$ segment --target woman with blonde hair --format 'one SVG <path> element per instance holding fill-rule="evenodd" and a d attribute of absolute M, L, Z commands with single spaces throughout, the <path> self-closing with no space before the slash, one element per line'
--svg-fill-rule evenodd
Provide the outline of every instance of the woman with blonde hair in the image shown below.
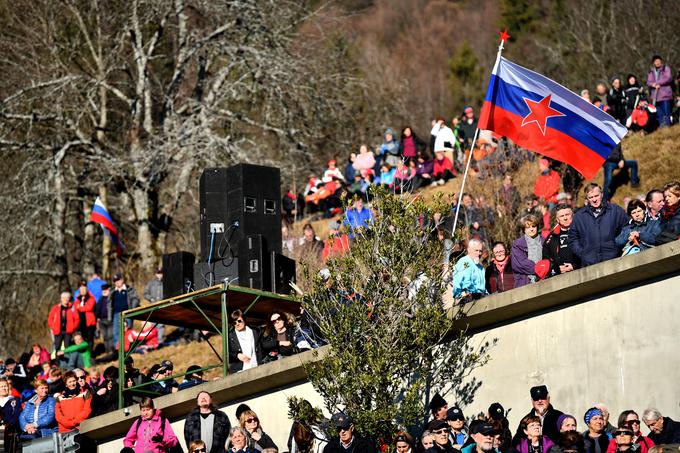
<path fill-rule="evenodd" d="M 535 273 L 535 264 L 542 259 L 542 254 L 543 238 L 539 233 L 538 227 L 539 223 L 538 218 L 532 214 L 528 214 L 521 218 L 519 224 L 523 234 L 513 242 L 511 252 L 511 259 L 512 269 L 514 274 L 515 288 L 529 284 L 537 281 L 537 277 Z"/>
<path fill-rule="evenodd" d="M 251 443 L 252 448 L 262 451 L 266 448 L 274 448 L 278 450 L 278 448 L 271 438 L 263 431 L 256 413 L 249 409 L 240 414 L 239 421 L 241 428 L 245 429 L 250 438 L 253 442 Z"/>

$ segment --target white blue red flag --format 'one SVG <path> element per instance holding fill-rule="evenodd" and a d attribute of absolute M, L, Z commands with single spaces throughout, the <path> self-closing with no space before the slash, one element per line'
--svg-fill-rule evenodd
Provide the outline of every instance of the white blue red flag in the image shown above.
<path fill-rule="evenodd" d="M 500 57 L 495 64 L 478 124 L 479 129 L 490 130 L 507 137 L 520 146 L 570 165 L 589 179 L 593 177 L 609 155 L 627 133 L 627 129 L 611 116 L 561 85 L 543 76 Z"/>
<path fill-rule="evenodd" d="M 120 237 L 120 235 L 115 224 L 111 218 L 106 208 L 98 196 L 92 210 L 91 217 L 91 221 L 100 224 L 105 232 L 109 236 L 116 247 L 116 252 L 118 256 L 121 256 L 124 245 Z"/>

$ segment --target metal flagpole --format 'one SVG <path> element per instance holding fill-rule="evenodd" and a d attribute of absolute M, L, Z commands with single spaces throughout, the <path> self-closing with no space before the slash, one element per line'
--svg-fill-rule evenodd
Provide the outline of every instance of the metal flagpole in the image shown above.
<path fill-rule="evenodd" d="M 475 144 L 479 134 L 479 128 L 477 128 L 474 135 L 466 165 L 461 186 L 459 193 L 455 212 L 454 221 L 451 234 L 452 235 L 452 239 L 455 238 L 455 232 L 459 215 L 460 206 L 465 184 L 470 166 L 474 151 Z M 499 32 L 500 38 L 500 43 L 497 54 L 497 58 L 494 64 L 494 70 L 499 63 L 504 46 L 505 41 L 510 37 L 505 29 L 505 31 Z"/>

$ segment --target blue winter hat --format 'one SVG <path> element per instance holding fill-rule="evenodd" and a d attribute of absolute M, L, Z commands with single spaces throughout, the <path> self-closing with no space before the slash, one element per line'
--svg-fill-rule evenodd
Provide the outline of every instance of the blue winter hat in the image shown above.
<path fill-rule="evenodd" d="M 601 416 L 603 415 L 601 410 L 597 408 L 593 407 L 589 409 L 585 412 L 584 418 L 584 422 L 588 425 L 590 420 L 595 416 Z"/>

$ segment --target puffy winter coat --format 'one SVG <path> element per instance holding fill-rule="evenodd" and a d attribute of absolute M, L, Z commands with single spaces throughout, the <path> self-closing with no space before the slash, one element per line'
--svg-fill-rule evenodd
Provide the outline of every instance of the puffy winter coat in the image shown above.
<path fill-rule="evenodd" d="M 617 246 L 623 248 L 628 241 L 629 236 L 631 232 L 635 231 L 639 232 L 639 239 L 640 249 L 644 250 L 649 248 L 656 244 L 656 238 L 661 231 L 661 227 L 659 221 L 655 219 L 651 219 L 645 214 L 645 218 L 639 223 L 631 219 L 629 220 L 628 224 L 623 227 L 615 240 Z"/>
<path fill-rule="evenodd" d="M 78 395 L 70 397 L 60 397 L 55 406 L 55 413 L 59 432 L 63 433 L 68 432 L 78 428 L 81 422 L 89 417 L 92 410 L 91 408 L 92 398 L 89 392 L 85 392 Z"/>
<path fill-rule="evenodd" d="M 48 318 L 48 324 L 54 335 L 59 335 L 61 333 L 61 304 L 56 304 L 51 308 Z M 71 334 L 77 330 L 79 323 L 79 317 L 73 308 L 72 304 L 70 302 L 66 313 L 66 333 Z"/>
<path fill-rule="evenodd" d="M 168 448 L 172 448 L 178 446 L 178 440 L 174 432 L 170 423 L 166 418 L 161 416 L 161 410 L 156 410 L 153 416 L 149 420 L 144 420 L 140 417 L 134 421 L 124 440 L 124 446 L 129 447 L 134 449 L 135 453 L 146 453 L 150 452 L 157 453 L 165 453 Z"/>
<path fill-rule="evenodd" d="M 82 297 L 79 293 L 74 303 L 74 307 L 78 313 L 83 313 L 85 316 L 86 326 L 95 326 L 97 320 L 94 312 L 96 303 L 94 296 L 88 291 L 87 295 L 83 296 Z"/>
<path fill-rule="evenodd" d="M 34 418 L 38 396 L 35 395 L 27 401 L 24 408 L 19 417 L 19 423 L 22 431 L 24 431 L 22 438 L 28 439 L 49 436 L 53 433 L 58 431 L 55 415 L 55 408 L 56 402 L 53 397 L 48 396 L 39 404 L 37 415 L 37 419 Z M 25 433 L 27 424 L 36 424 L 37 428 L 36 434 L 30 435 Z"/>
<path fill-rule="evenodd" d="M 568 243 L 573 253 L 580 257 L 582 266 L 587 266 L 618 257 L 620 253 L 620 249 L 615 242 L 615 239 L 622 229 L 628 222 L 628 218 L 624 210 L 615 204 L 604 202 L 602 211 L 596 218 L 593 211 L 589 205 L 575 212 L 572 224 L 569 230 Z"/>

